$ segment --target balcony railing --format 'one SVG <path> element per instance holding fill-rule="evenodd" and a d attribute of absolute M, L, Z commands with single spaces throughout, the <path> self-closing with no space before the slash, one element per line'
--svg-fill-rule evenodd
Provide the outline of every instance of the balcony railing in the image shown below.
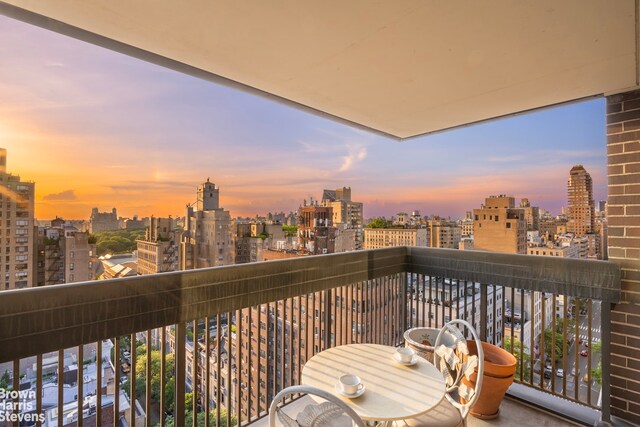
<path fill-rule="evenodd" d="M 530 389 L 602 410 L 603 419 L 609 418 L 609 303 L 619 300 L 620 278 L 618 266 L 604 262 L 425 248 L 399 247 L 118 279 L 0 292 L 0 388 L 3 374 L 7 388 L 34 391 L 32 404 L 19 407 L 20 414 L 44 414 L 53 425 L 105 425 L 125 416 L 130 425 L 196 425 L 198 415 L 207 426 L 223 421 L 245 425 L 265 416 L 272 397 L 282 388 L 298 383 L 305 361 L 326 348 L 358 341 L 401 346 L 405 329 L 415 326 L 439 327 L 449 319 L 464 318 L 472 323 L 484 340 L 500 345 L 517 354 L 519 363 L 516 381 Z M 602 355 L 601 369 L 596 366 L 598 354 Z M 580 371 L 586 359 L 586 372 Z"/>

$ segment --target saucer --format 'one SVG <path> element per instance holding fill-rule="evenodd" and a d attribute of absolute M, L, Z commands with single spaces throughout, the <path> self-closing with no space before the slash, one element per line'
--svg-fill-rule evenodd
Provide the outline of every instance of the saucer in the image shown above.
<path fill-rule="evenodd" d="M 339 384 L 336 384 L 335 387 L 336 392 L 345 397 L 350 398 L 356 398 L 361 396 L 364 394 L 366 387 L 363 385 L 361 389 L 355 393 L 353 394 L 348 394 L 341 390 Z"/>
<path fill-rule="evenodd" d="M 406 366 L 411 366 L 416 364 L 418 360 L 418 355 L 413 354 L 411 361 L 407 362 L 405 362 L 401 361 L 395 354 L 393 357 L 396 362 Z"/>

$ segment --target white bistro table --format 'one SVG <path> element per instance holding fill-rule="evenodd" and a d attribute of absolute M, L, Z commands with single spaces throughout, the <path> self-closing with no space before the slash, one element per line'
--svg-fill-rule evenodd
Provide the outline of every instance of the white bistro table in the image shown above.
<path fill-rule="evenodd" d="M 381 421 L 386 422 L 416 417 L 427 412 L 439 404 L 445 394 L 445 382 L 442 375 L 433 364 L 418 356 L 416 365 L 406 366 L 394 360 L 395 348 L 376 344 L 350 344 L 336 347 L 320 352 L 307 361 L 302 371 L 302 384 L 317 387 L 338 396 L 354 410 L 365 421 Z M 344 397 L 335 390 L 339 377 L 346 374 L 354 374 L 360 377 L 366 389 L 361 397 L 354 398 Z"/>

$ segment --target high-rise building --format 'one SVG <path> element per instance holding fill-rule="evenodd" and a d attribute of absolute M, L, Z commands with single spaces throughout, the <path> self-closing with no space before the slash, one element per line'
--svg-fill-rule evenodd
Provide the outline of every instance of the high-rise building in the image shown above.
<path fill-rule="evenodd" d="M 580 236 L 595 232 L 595 208 L 593 196 L 593 184 L 591 176 L 582 165 L 576 165 L 571 170 L 569 174 L 568 187 L 567 232 Z"/>
<path fill-rule="evenodd" d="M 474 249 L 479 250 L 512 253 L 525 254 L 527 247 L 526 241 L 527 237 L 523 210 L 515 207 L 515 198 L 504 195 L 492 196 L 485 199 L 485 204 L 479 209 L 474 209 Z"/>
<path fill-rule="evenodd" d="M 0 149 L 0 236 L 4 237 L 5 244 L 0 245 L 0 274 L 3 279 L 4 283 L 0 290 L 14 289 L 34 286 L 36 282 L 34 276 L 34 246 L 35 242 L 34 213 L 34 183 L 22 181 L 19 176 L 10 174 L 6 172 L 7 153 L 5 149 Z"/>
<path fill-rule="evenodd" d="M 351 200 L 351 187 L 343 187 L 335 190 L 324 190 L 321 205 L 327 207 L 331 207 L 333 211 L 333 215 L 332 220 L 335 227 L 344 232 L 341 236 L 342 241 L 346 240 L 348 236 L 353 236 L 355 239 L 353 247 L 356 249 L 362 249 L 363 243 L 363 203 L 359 202 L 355 202 Z M 346 243 L 339 246 L 342 247 L 351 247 L 351 245 Z M 354 233 L 345 230 L 354 230 Z"/>
<path fill-rule="evenodd" d="M 179 262 L 178 258 L 180 242 L 178 233 L 174 227 L 172 218 L 157 218 L 152 216 L 150 219 L 150 224 L 146 229 L 145 238 L 136 241 L 138 254 L 137 263 L 137 272 L 141 275 L 158 273 L 178 270 Z"/>
<path fill-rule="evenodd" d="M 92 209 L 92 210 L 89 222 L 89 233 L 94 234 L 105 231 L 112 231 L 120 229 L 116 208 L 113 208 L 111 212 L 99 212 L 97 207 Z"/>
<path fill-rule="evenodd" d="M 197 194 L 196 211 L 192 205 L 187 206 L 185 223 L 186 227 L 181 237 L 180 262 L 182 270 L 202 268 L 234 264 L 235 248 L 232 229 L 233 225 L 229 211 L 222 209 L 219 204 L 219 188 L 208 180 L 197 188 Z"/>
<path fill-rule="evenodd" d="M 539 207 L 532 206 L 527 198 L 521 199 L 520 207 L 523 211 L 527 229 L 527 231 L 539 230 L 539 221 L 540 217 L 539 212 Z"/>

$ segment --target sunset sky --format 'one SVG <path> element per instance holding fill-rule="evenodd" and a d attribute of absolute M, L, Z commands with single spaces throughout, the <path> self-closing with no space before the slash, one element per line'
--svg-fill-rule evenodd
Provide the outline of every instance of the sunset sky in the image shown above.
<path fill-rule="evenodd" d="M 603 98 L 399 142 L 358 130 L 247 94 L 207 82 L 0 16 L 0 147 L 8 149 L 8 170 L 36 183 L 36 217 L 41 220 L 59 216 L 69 219 L 87 219 L 93 206 L 106 210 L 116 207 L 120 216 L 184 215 L 184 205 L 195 201 L 195 186 L 209 178 L 221 188 L 221 205 L 235 217 L 295 210 L 305 197 L 321 198 L 323 188 L 351 186 L 353 200 L 365 202 L 365 218 L 418 209 L 424 214 L 458 217 L 479 206 L 489 194 L 507 194 L 528 199 L 556 215 L 566 203 L 567 176 L 573 164 L 583 164 L 593 177 L 596 201 L 606 199 L 605 108 Z"/>

